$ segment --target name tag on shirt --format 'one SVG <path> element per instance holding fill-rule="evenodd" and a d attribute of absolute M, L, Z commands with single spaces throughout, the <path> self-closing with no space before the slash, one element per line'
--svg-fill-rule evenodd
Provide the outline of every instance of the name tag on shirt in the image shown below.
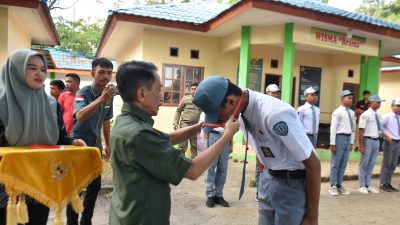
<path fill-rule="evenodd" d="M 275 158 L 275 157 L 270 148 L 261 146 L 260 147 L 263 153 L 266 158 Z"/>

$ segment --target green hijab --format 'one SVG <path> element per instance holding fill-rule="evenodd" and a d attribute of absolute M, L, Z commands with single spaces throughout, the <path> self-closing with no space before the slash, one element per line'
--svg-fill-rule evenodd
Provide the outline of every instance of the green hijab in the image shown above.
<path fill-rule="evenodd" d="M 44 88 L 34 90 L 29 87 L 26 82 L 25 76 L 28 60 L 34 56 L 39 56 L 44 62 L 47 72 L 47 63 L 44 55 L 35 51 L 28 49 L 21 49 L 12 53 L 1 69 L 0 78 L 0 119 L 4 125 L 5 129 L 5 136 L 10 146 L 27 146 L 33 144 L 44 144 L 53 145 L 58 142 L 59 134 L 55 111 L 56 102 L 54 98 L 50 97 L 45 93 Z"/>

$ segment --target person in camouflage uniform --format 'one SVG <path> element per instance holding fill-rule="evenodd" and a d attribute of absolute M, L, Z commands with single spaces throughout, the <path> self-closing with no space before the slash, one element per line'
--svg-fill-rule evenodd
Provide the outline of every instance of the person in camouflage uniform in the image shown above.
<path fill-rule="evenodd" d="M 190 95 L 183 97 L 176 110 L 173 125 L 173 129 L 176 130 L 179 128 L 187 127 L 198 123 L 201 113 L 201 109 L 192 103 L 193 97 L 198 85 L 197 83 L 193 83 L 190 87 Z M 197 157 L 197 139 L 195 135 L 189 139 L 190 143 L 191 158 Z M 187 148 L 188 142 L 186 141 L 179 145 L 179 150 L 185 155 Z"/>

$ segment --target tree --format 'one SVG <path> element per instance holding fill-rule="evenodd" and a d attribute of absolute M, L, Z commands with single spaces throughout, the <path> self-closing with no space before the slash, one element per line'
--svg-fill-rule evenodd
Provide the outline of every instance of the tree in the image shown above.
<path fill-rule="evenodd" d="M 99 41 L 102 33 L 103 22 L 101 21 L 96 23 L 90 24 L 81 19 L 77 21 L 66 21 L 61 17 L 56 18 L 56 27 L 59 37 L 60 41 L 60 45 L 55 48 L 61 50 L 69 51 L 73 54 L 82 54 L 88 57 L 93 57 L 98 46 Z"/>
<path fill-rule="evenodd" d="M 383 19 L 389 21 L 393 22 L 400 23 L 400 0 L 363 0 L 361 5 L 360 6 L 356 11 L 363 14 L 374 17 Z"/>

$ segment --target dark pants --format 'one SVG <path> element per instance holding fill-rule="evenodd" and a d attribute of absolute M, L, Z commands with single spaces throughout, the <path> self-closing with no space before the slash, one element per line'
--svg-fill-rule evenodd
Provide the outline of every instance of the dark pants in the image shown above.
<path fill-rule="evenodd" d="M 94 180 L 87 186 L 85 196 L 84 194 L 84 199 L 83 204 L 84 208 L 80 222 L 81 225 L 92 225 L 92 222 L 91 222 L 93 215 L 96 200 L 99 192 L 101 188 L 101 176 L 100 176 Z M 72 205 L 70 203 L 67 207 L 66 213 L 67 217 L 67 225 L 78 225 L 78 219 L 79 215 L 72 209 Z"/>
<path fill-rule="evenodd" d="M 27 204 L 28 210 L 29 219 L 29 223 L 28 223 L 24 225 L 46 225 L 48 220 L 49 212 L 49 208 L 39 203 L 34 203 L 30 204 Z M 0 208 L 0 225 L 6 225 L 6 207 L 4 208 Z"/>

